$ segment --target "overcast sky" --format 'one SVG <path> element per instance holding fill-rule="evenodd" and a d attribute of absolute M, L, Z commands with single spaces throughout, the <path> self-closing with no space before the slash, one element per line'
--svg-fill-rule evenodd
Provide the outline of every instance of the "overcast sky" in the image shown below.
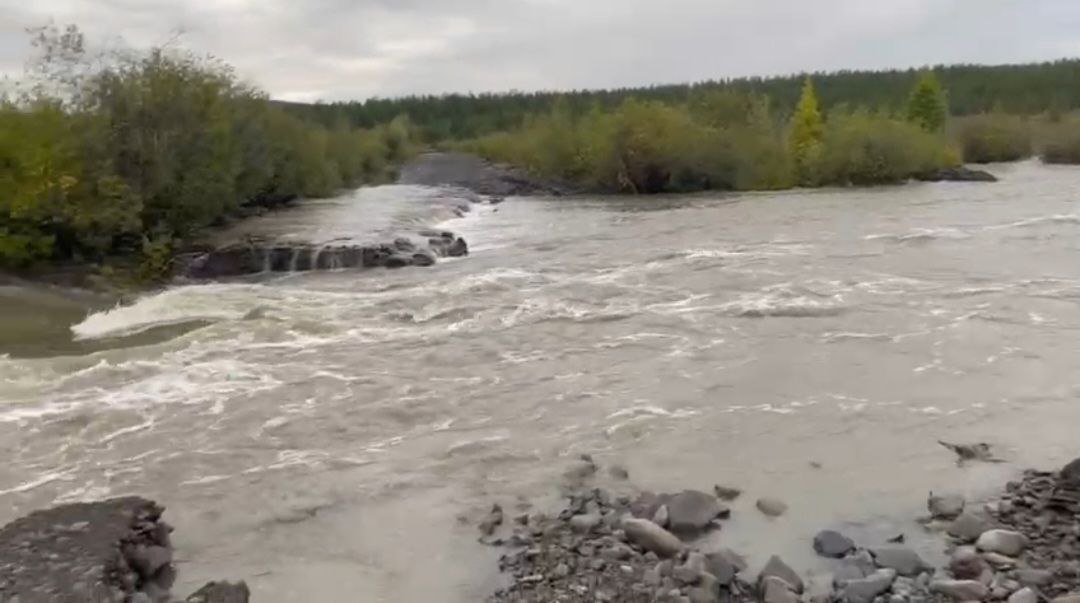
<path fill-rule="evenodd" d="M 955 62 L 1002 63 L 1080 56 L 1080 0 L 0 0 L 0 73 L 17 74 L 29 55 L 24 28 L 49 21 L 79 24 L 91 38 L 142 46 L 164 42 L 180 29 L 186 46 L 219 56 L 276 97 L 295 100 L 336 100 L 427 93 L 613 87 L 739 76 L 848 68 L 902 67 Z"/>

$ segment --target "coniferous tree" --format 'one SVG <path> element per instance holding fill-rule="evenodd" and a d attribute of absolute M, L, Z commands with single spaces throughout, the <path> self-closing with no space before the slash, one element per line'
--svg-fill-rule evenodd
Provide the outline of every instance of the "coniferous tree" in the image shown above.
<path fill-rule="evenodd" d="M 789 146 L 794 162 L 799 183 L 805 185 L 814 184 L 813 175 L 815 165 L 820 156 L 822 142 L 824 135 L 824 124 L 813 82 L 808 76 L 804 83 L 801 96 L 791 120 L 789 138 Z"/>
<path fill-rule="evenodd" d="M 948 114 L 948 109 L 946 95 L 939 81 L 933 72 L 927 71 L 920 76 L 909 98 L 907 109 L 908 120 L 916 124 L 926 131 L 931 132 L 943 132 Z"/>

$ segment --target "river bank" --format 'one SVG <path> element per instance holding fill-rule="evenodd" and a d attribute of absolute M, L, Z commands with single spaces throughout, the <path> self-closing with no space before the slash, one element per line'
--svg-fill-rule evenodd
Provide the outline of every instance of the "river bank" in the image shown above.
<path fill-rule="evenodd" d="M 775 554 L 751 574 L 745 557 L 725 545 L 724 528 L 741 518 L 729 505 L 746 494 L 734 487 L 717 485 L 710 491 L 688 490 L 665 495 L 622 486 L 612 490 L 590 484 L 602 469 L 587 455 L 566 472 L 567 505 L 553 516 L 524 507 L 509 511 L 496 504 L 480 524 L 481 542 L 509 550 L 498 561 L 510 584 L 489 597 L 490 602 L 617 601 L 715 603 L 721 601 L 888 603 L 943 601 L 986 601 L 1075 603 L 1080 600 L 1080 458 L 1058 471 L 1027 470 L 990 501 L 967 501 L 962 495 L 931 493 L 927 501 L 928 516 L 904 530 L 926 532 L 940 537 L 948 560 L 939 566 L 926 562 L 915 549 L 905 545 L 906 533 L 874 542 L 858 542 L 831 528 L 813 534 L 788 533 L 787 537 L 804 543 L 829 564 L 826 570 L 803 576 Z M 757 498 L 752 512 L 782 524 L 789 503 L 768 497 Z M 607 469 L 617 480 L 629 480 L 627 469 L 615 464 Z"/>

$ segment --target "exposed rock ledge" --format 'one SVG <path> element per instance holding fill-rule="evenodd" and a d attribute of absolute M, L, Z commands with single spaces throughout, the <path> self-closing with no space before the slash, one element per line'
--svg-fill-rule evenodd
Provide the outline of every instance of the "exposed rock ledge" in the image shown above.
<path fill-rule="evenodd" d="M 174 261 L 174 273 L 179 277 L 194 279 L 214 279 L 269 272 L 292 272 L 352 268 L 399 268 L 407 266 L 431 266 L 440 257 L 460 257 L 468 254 L 468 245 L 464 239 L 448 232 L 421 231 L 420 236 L 426 240 L 419 243 L 407 238 L 399 238 L 392 243 L 372 245 L 357 245 L 321 246 L 306 244 L 272 244 L 251 241 L 206 251 L 181 254 Z"/>
<path fill-rule="evenodd" d="M 164 508 L 152 501 L 136 497 L 124 497 L 99 502 L 70 504 L 32 513 L 11 523 L 0 529 L 0 601 L 66 603 L 158 603 L 172 600 L 170 590 L 176 578 L 176 571 L 172 562 L 171 527 L 161 519 Z M 250 597 L 246 584 L 211 583 L 187 599 L 188 603 L 247 603 Z"/>
<path fill-rule="evenodd" d="M 986 171 L 960 166 L 962 167 L 944 168 L 919 176 L 918 180 L 929 182 L 940 182 L 944 181 L 961 182 L 997 182 L 998 178 L 992 174 Z"/>

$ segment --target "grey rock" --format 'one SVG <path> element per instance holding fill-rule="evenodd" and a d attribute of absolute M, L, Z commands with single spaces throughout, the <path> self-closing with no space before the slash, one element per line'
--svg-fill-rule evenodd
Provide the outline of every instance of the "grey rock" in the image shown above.
<path fill-rule="evenodd" d="M 1030 588 L 1024 588 L 1017 591 L 1007 598 L 1007 603 L 1039 603 L 1039 597 L 1037 593 Z"/>
<path fill-rule="evenodd" d="M 763 603 L 799 603 L 799 597 L 790 583 L 776 576 L 768 576 L 763 579 L 760 584 L 760 588 Z"/>
<path fill-rule="evenodd" d="M 877 597 L 888 591 L 897 577 L 897 571 L 890 569 L 881 569 L 867 577 L 847 582 L 840 591 L 841 599 L 849 603 L 870 603 Z"/>
<path fill-rule="evenodd" d="M 914 550 L 906 547 L 893 546 L 870 549 L 876 564 L 880 568 L 895 569 L 901 576 L 915 576 L 929 567 Z"/>
<path fill-rule="evenodd" d="M 669 516 L 668 507 L 665 505 L 660 505 L 652 519 L 653 522 L 662 527 L 667 527 L 669 523 Z"/>
<path fill-rule="evenodd" d="M 1017 570 L 1015 573 L 1016 580 L 1023 586 L 1028 586 L 1041 587 L 1049 585 L 1054 580 L 1054 576 L 1053 572 L 1046 570 L 1025 568 Z"/>
<path fill-rule="evenodd" d="M 740 489 L 728 487 L 720 485 L 714 485 L 714 491 L 717 497 L 721 500 L 730 502 L 738 498 L 743 493 Z"/>
<path fill-rule="evenodd" d="M 965 505 L 965 501 L 964 497 L 957 495 L 951 495 L 939 496 L 931 493 L 928 498 L 927 506 L 931 516 L 935 519 L 942 519 L 951 520 L 956 518 L 963 512 Z"/>
<path fill-rule="evenodd" d="M 1054 598 L 1051 603 L 1080 603 L 1080 593 L 1074 593 Z"/>
<path fill-rule="evenodd" d="M 930 585 L 931 592 L 944 595 L 958 601 L 980 601 L 986 598 L 990 592 L 987 586 L 980 582 L 972 580 L 933 580 Z"/>
<path fill-rule="evenodd" d="M 651 551 L 663 557 L 671 557 L 679 553 L 683 548 L 682 542 L 672 533 L 648 520 L 630 517 L 622 519 L 622 527 L 630 541 L 646 550 Z"/>
<path fill-rule="evenodd" d="M 666 503 L 669 521 L 669 527 L 672 532 L 683 534 L 695 534 L 708 528 L 713 520 L 731 512 L 715 496 L 699 491 L 687 490 L 671 497 Z"/>
<path fill-rule="evenodd" d="M 491 536 L 495 531 L 498 526 L 502 525 L 504 517 L 503 511 L 500 505 L 495 504 L 487 516 L 483 519 L 479 525 L 479 530 L 483 536 Z"/>
<path fill-rule="evenodd" d="M 577 515 L 572 517 L 569 522 L 573 530 L 580 533 L 588 533 L 595 529 L 602 521 L 600 514 L 590 513 L 589 514 Z"/>
<path fill-rule="evenodd" d="M 661 584 L 663 577 L 660 566 L 658 565 L 645 571 L 643 578 L 646 584 L 653 587 L 657 587 Z"/>
<path fill-rule="evenodd" d="M 839 566 L 835 571 L 833 575 L 833 583 L 837 588 L 841 588 L 849 582 L 865 578 L 867 574 L 855 564 L 846 563 Z"/>
<path fill-rule="evenodd" d="M 706 556 L 706 571 L 716 578 L 718 583 L 725 586 L 731 584 L 737 574 L 746 569 L 746 562 L 741 557 L 734 553 L 729 551 L 730 555 L 722 551 L 711 553 Z"/>
<path fill-rule="evenodd" d="M 867 576 L 874 572 L 877 568 L 873 555 L 868 551 L 864 549 L 853 552 L 843 559 L 843 566 L 851 565 L 857 568 L 861 571 L 863 577 Z"/>
<path fill-rule="evenodd" d="M 980 535 L 992 527 L 990 519 L 983 514 L 970 511 L 965 511 L 960 514 L 949 526 L 947 530 L 948 534 L 965 543 L 970 543 L 975 542 Z"/>
<path fill-rule="evenodd" d="M 833 530 L 823 530 L 814 537 L 813 544 L 814 550 L 820 555 L 831 558 L 842 558 L 856 547 L 854 542 L 849 538 Z"/>
<path fill-rule="evenodd" d="M 246 583 L 240 582 L 235 584 L 226 582 L 210 582 L 184 600 L 188 603 L 250 603 L 250 591 Z"/>
<path fill-rule="evenodd" d="M 1023 535 L 1017 532 L 997 529 L 984 532 L 977 540 L 976 545 L 980 550 L 997 553 L 1013 557 L 1017 556 L 1024 550 L 1027 545 L 1027 538 Z"/>
<path fill-rule="evenodd" d="M 804 588 L 804 583 L 797 573 L 777 556 L 772 555 L 759 575 L 758 581 L 759 585 L 763 585 L 766 578 L 773 577 L 779 578 L 788 584 L 798 593 L 802 593 Z"/>
<path fill-rule="evenodd" d="M 769 517 L 779 517 L 786 513 L 788 509 L 788 505 L 782 501 L 775 498 L 768 497 L 758 498 L 756 505 L 757 509 Z"/>
<path fill-rule="evenodd" d="M 997 568 L 1008 568 L 1015 567 L 1018 562 L 1015 558 L 1010 557 L 996 553 L 987 552 L 982 554 L 983 559 L 985 560 L 993 566 Z"/>
<path fill-rule="evenodd" d="M 609 468 L 609 475 L 616 480 L 625 481 L 629 479 L 629 474 L 628 470 L 624 467 L 620 465 L 611 465 Z"/>
<path fill-rule="evenodd" d="M 974 579 L 978 579 L 988 567 L 987 562 L 982 558 L 974 547 L 966 546 L 956 548 L 951 557 L 949 564 L 949 570 L 952 574 L 954 578 L 963 580 Z"/>

